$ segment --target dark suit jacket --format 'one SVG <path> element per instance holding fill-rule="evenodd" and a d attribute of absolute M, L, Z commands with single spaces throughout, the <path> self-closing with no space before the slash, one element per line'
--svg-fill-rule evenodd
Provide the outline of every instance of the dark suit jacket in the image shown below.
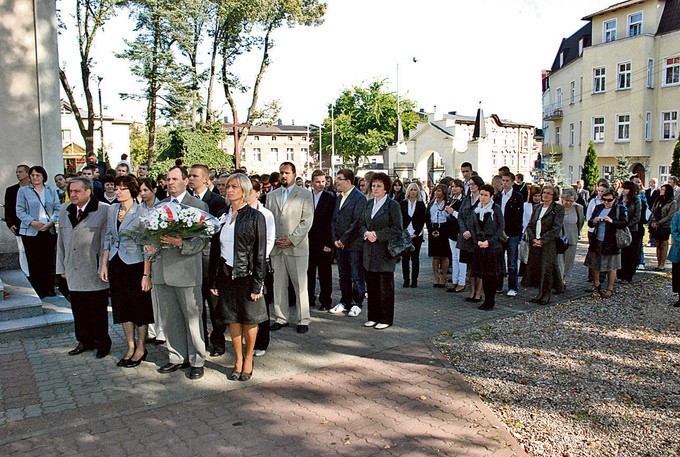
<path fill-rule="evenodd" d="M 402 221 L 403 228 L 406 229 L 409 224 L 413 223 L 414 233 L 422 240 L 422 233 L 426 220 L 426 208 L 424 202 L 417 200 L 413 216 L 409 216 L 408 211 L 408 200 L 405 199 L 400 202 L 401 207 Z"/>
<path fill-rule="evenodd" d="M 227 206 L 226 200 L 220 195 L 209 190 L 203 195 L 202 201 L 208 205 L 208 212 L 215 217 L 219 217 L 226 212 Z"/>
<path fill-rule="evenodd" d="M 652 194 L 652 190 L 653 189 L 649 188 L 644 191 L 646 196 L 647 201 L 647 205 L 650 209 L 654 206 L 654 202 L 655 202 L 659 195 L 659 189 L 654 189 L 654 191 Z"/>
<path fill-rule="evenodd" d="M 552 241 L 561 236 L 565 211 L 563 205 L 553 202 L 541 219 L 541 226 L 540 239 L 545 243 Z M 542 204 L 538 204 L 534 208 L 530 221 L 527 227 L 527 235 L 530 241 L 536 240 L 536 230 L 537 224 L 542 208 Z"/>
<path fill-rule="evenodd" d="M 336 204 L 336 199 L 335 195 L 327 191 L 322 191 L 317 205 L 314 211 L 314 218 L 312 226 L 308 234 L 310 250 L 310 254 L 321 251 L 325 247 L 333 247 L 333 241 L 331 225 Z"/>
<path fill-rule="evenodd" d="M 402 217 L 399 203 L 386 196 L 386 201 L 372 219 L 371 215 L 375 201 L 374 197 L 369 201 L 365 207 L 362 219 L 362 223 L 360 234 L 363 244 L 363 263 L 366 271 L 375 272 L 394 272 L 397 259 L 389 256 L 387 249 L 388 241 L 400 237 L 402 230 Z M 368 231 L 375 231 L 377 236 L 377 241 L 373 243 L 363 239 L 364 235 Z"/>
<path fill-rule="evenodd" d="M 527 202 L 528 198 L 529 190 L 527 185 L 526 182 L 524 182 L 520 184 L 517 183 L 513 184 L 513 186 L 514 190 L 518 192 L 522 196 L 523 200 L 523 202 Z"/>
<path fill-rule="evenodd" d="M 514 189 L 510 198 L 506 205 L 503 215 L 504 221 L 504 229 L 507 236 L 522 236 L 522 229 L 524 209 L 524 201 L 522 195 Z M 502 210 L 502 194 L 494 195 L 494 203 L 497 204 Z"/>
<path fill-rule="evenodd" d="M 16 214 L 16 205 L 18 189 L 19 189 L 21 184 L 17 183 L 13 185 L 8 187 L 5 192 L 4 202 L 5 214 L 5 221 L 8 228 L 11 229 L 13 226 L 16 230 L 17 236 L 21 222 Z"/>
<path fill-rule="evenodd" d="M 332 221 L 332 237 L 334 241 L 340 240 L 344 245 L 346 250 L 359 251 L 363 251 L 363 240 L 360 232 L 362 220 L 367 201 L 365 195 L 356 188 L 352 189 L 341 209 L 339 206 L 342 200 L 342 196 L 338 195 L 336 199 L 336 203 Z"/>

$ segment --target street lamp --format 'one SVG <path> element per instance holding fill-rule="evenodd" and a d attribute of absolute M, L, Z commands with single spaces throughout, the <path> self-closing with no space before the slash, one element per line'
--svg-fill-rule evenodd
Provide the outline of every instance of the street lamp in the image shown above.
<path fill-rule="evenodd" d="M 101 83 L 104 77 L 98 76 L 98 99 L 99 103 L 100 125 L 100 131 L 101 153 L 99 157 L 101 161 L 102 160 L 108 163 L 108 158 L 106 152 L 105 154 L 104 141 L 103 114 L 102 98 L 101 87 Z"/>

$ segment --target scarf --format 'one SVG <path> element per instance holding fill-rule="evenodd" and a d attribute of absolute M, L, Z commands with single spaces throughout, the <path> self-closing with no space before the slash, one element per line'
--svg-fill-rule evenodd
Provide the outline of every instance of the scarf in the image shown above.
<path fill-rule="evenodd" d="M 491 199 L 488 204 L 482 207 L 483 206 L 478 205 L 474 210 L 475 213 L 478 214 L 480 222 L 481 220 L 482 222 L 486 213 L 490 214 L 490 217 L 493 221 L 493 207 L 494 203 Z"/>

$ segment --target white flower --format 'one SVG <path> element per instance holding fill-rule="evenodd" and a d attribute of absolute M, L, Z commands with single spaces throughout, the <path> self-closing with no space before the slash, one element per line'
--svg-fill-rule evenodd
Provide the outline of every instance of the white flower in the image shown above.
<path fill-rule="evenodd" d="M 161 222 L 160 221 L 159 227 L 160 225 L 160 228 L 164 229 L 168 227 L 168 223 L 165 221 Z"/>

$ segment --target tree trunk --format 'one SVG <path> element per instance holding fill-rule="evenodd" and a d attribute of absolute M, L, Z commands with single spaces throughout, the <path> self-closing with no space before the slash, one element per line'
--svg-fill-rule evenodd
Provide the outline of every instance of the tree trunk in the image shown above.
<path fill-rule="evenodd" d="M 69 100 L 69 103 L 76 120 L 79 130 L 85 142 L 86 150 L 86 155 L 94 151 L 93 140 L 93 123 L 91 119 L 88 119 L 88 126 L 85 126 L 85 123 L 79 109 L 71 87 L 69 83 L 66 75 L 63 69 L 59 69 L 59 75 L 62 86 Z"/>
<path fill-rule="evenodd" d="M 207 91 L 206 104 L 205 123 L 211 123 L 213 114 L 212 109 L 214 85 L 214 80 L 216 68 L 216 58 L 218 51 L 218 47 L 220 36 L 220 25 L 221 18 L 218 13 L 216 18 L 213 41 L 209 74 L 208 88 Z"/>

